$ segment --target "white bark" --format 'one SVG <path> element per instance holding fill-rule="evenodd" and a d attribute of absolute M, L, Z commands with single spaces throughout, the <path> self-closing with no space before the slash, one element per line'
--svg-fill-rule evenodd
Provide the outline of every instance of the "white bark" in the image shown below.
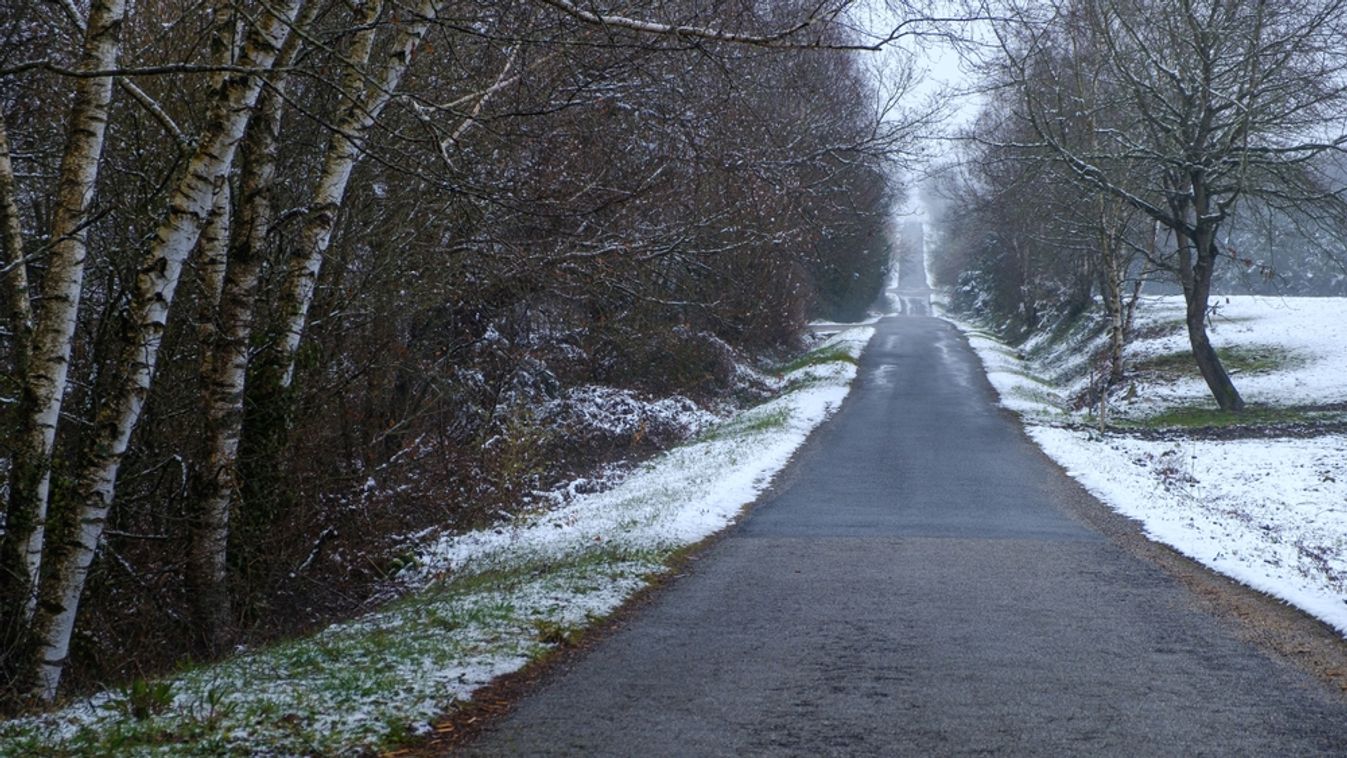
<path fill-rule="evenodd" d="M 346 74 L 346 92 L 351 96 L 339 117 L 327 148 L 323 167 L 310 205 L 312 210 L 301 232 L 299 243 L 290 262 L 281 304 L 282 331 L 275 368 L 279 387 L 288 387 L 292 381 L 296 354 L 302 337 L 321 267 L 351 174 L 362 153 L 362 145 L 369 131 L 396 90 L 429 26 L 434 20 L 444 0 L 420 0 L 412 18 L 402 23 L 384 61 L 370 74 L 364 71 L 363 61 L 352 53 L 350 59 L 354 64 Z M 370 53 L 366 48 L 364 54 L 366 62 Z"/>
<path fill-rule="evenodd" d="M 227 500 L 223 507 L 197 508 L 192 511 L 189 527 L 190 540 L 186 580 L 196 630 L 211 652 L 216 652 L 222 644 L 231 614 L 227 583 L 227 549 L 229 506 Z M 221 184 L 201 233 L 196 261 L 200 291 L 197 307 L 197 331 L 200 354 L 199 376 L 204 410 L 208 410 L 211 396 L 210 378 L 214 373 L 215 348 L 220 336 L 219 311 L 226 275 L 233 208 L 231 187 L 227 177 Z M 222 67 L 237 62 L 239 42 L 235 20 L 232 14 L 218 19 L 211 43 L 214 61 Z M 212 446 L 208 427 L 203 446 L 204 455 L 197 455 L 196 462 L 207 470 L 194 473 L 198 479 L 211 476 L 210 450 Z M 226 76 L 222 70 L 211 77 L 211 88 L 220 92 L 225 86 Z M 283 49 L 290 47 L 295 35 L 289 35 Z"/>
<path fill-rule="evenodd" d="M 203 288 L 211 309 L 199 323 L 202 351 L 201 364 L 202 398 L 205 415 L 205 459 L 197 488 L 189 557 L 188 584 L 192 594 L 193 615 L 200 637 L 213 652 L 223 644 L 231 613 L 227 579 L 227 552 L 230 510 L 237 485 L 235 472 L 240 426 L 229 421 L 240 416 L 253 292 L 256 288 L 259 266 L 251 260 L 240 266 L 227 256 L 228 238 L 222 235 L 207 245 L 203 231 Z M 247 294 L 246 304 L 240 308 L 238 291 L 242 286 Z M 251 272 L 240 283 L 240 268 Z"/>
<path fill-rule="evenodd" d="M 197 335 L 201 353 L 202 397 L 208 400 L 210 393 L 206 379 L 213 374 L 214 347 L 219 338 L 218 314 L 227 270 L 229 238 L 232 218 L 232 199 L 229 181 L 223 181 L 214 199 L 213 204 L 200 235 L 199 250 L 196 260 L 200 293 L 197 305 Z"/>
<path fill-rule="evenodd" d="M 41 308 L 34 326 L 23 389 L 20 441 L 12 470 L 7 528 L 0 554 L 6 564 L 19 563 L 0 567 L 0 574 L 14 572 L 7 580 L 25 594 L 23 618 L 30 619 L 34 613 L 44 545 L 49 493 L 50 469 L 56 431 L 66 387 L 83 284 L 87 251 L 85 231 L 102 153 L 113 83 L 112 77 L 87 77 L 76 80 L 68 137 L 60 166 L 47 269 L 42 288 Z M 114 69 L 120 52 L 120 30 L 125 12 L 125 0 L 95 0 L 91 3 L 79 69 L 87 72 Z"/>
<path fill-rule="evenodd" d="M 1117 250 L 1110 250 L 1103 259 L 1104 273 L 1104 292 L 1105 308 L 1109 323 L 1110 340 L 1108 377 L 1106 385 L 1114 385 L 1121 381 L 1124 375 L 1124 350 L 1126 342 L 1124 314 L 1123 288 L 1125 272 Z M 1107 245 L 1112 240 L 1105 240 Z"/>
<path fill-rule="evenodd" d="M 201 231 L 199 243 L 200 251 L 197 265 L 201 290 L 201 301 L 198 305 L 198 334 L 202 344 L 208 344 L 215 339 L 215 313 L 218 308 L 222 290 L 227 262 L 227 252 L 231 221 L 232 201 L 229 182 L 223 181 L 213 200 L 211 209 Z"/>
<path fill-rule="evenodd" d="M 128 314 L 128 338 L 118 377 L 108 399 L 100 405 L 87 459 L 76 482 L 76 531 L 73 542 L 62 550 L 52 575 L 43 587 L 43 597 L 33 627 L 38 639 L 37 669 L 32 693 L 46 702 L 54 699 L 67 655 L 79 602 L 114 497 L 118 470 L 149 391 L 168 314 L 187 255 L 196 244 L 216 194 L 230 166 L 262 84 L 258 76 L 235 74 L 225 78 L 200 144 L 173 193 L 166 216 L 151 243 L 151 247 L 137 277 Z M 300 0 L 286 0 L 252 30 L 242 52 L 242 68 L 263 69 L 271 66 L 288 33 Z"/>
<path fill-rule="evenodd" d="M 242 427 L 244 394 L 255 303 L 266 235 L 273 219 L 272 195 L 284 91 L 289 77 L 280 72 L 260 96 L 241 150 L 240 189 L 236 224 L 227 227 L 230 233 L 217 284 L 209 274 L 205 286 L 212 300 L 209 324 L 203 318 L 201 372 L 205 426 L 205 468 L 196 486 L 189 577 L 194 599 L 194 614 L 200 637 L 213 650 L 224 644 L 231 613 L 227 581 L 230 511 L 238 491 L 237 460 Z M 301 48 L 301 35 L 291 34 L 276 62 L 277 69 L 288 68 Z M 305 29 L 316 5 L 310 3 L 295 27 Z"/>

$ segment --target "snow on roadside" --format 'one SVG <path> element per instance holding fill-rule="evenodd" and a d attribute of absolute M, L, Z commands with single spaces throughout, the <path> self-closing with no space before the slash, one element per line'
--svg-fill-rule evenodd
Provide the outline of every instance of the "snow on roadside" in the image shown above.
<path fill-rule="evenodd" d="M 604 492 L 577 495 L 560 506 L 494 529 L 428 540 L 400 580 L 410 594 L 367 616 L 334 625 L 306 639 L 293 640 L 125 690 L 103 692 L 50 713 L 0 723 L 0 754 L 292 755 L 347 754 L 392 746 L 431 729 L 431 721 L 495 677 L 518 669 L 618 607 L 665 567 L 669 555 L 726 527 L 766 488 L 811 432 L 841 406 L 856 374 L 855 363 L 837 359 L 839 353 L 857 359 L 875 330 L 856 326 L 827 339 L 801 368 L 782 376 L 780 396 L 704 429 L 694 442 L 665 452 Z"/>
<path fill-rule="evenodd" d="M 1339 435 L 1302 439 L 1159 442 L 1124 438 L 1099 439 L 1086 432 L 1031 425 L 1029 435 L 1090 492 L 1122 514 L 1142 522 L 1146 535 L 1244 584 L 1291 603 L 1347 635 L 1347 469 L 1347 437 Z"/>
<path fill-rule="evenodd" d="M 406 579 L 414 585 L 448 573 L 477 572 L 521 560 L 551 560 L 585 553 L 597 542 L 632 550 L 667 550 L 694 543 L 726 526 L 763 490 L 814 428 L 841 406 L 857 368 L 848 362 L 833 361 L 804 367 L 785 378 L 795 389 L 742 413 L 719 427 L 713 427 L 696 441 L 672 450 L 630 474 L 615 488 L 581 497 L 563 507 L 522 519 L 511 525 L 459 535 L 446 535 L 422 547 Z M 826 341 L 820 350 L 841 349 L 856 357 L 873 334 L 873 328 L 851 328 Z"/>
<path fill-rule="evenodd" d="M 1240 582 L 1299 607 L 1347 635 L 1347 436 L 1331 434 L 1305 438 L 1202 440 L 1181 437 L 1159 440 L 1097 435 L 1068 412 L 1062 398 L 1067 392 L 1035 376 L 1035 368 L 1020 358 L 1020 354 L 971 325 L 944 315 L 968 336 L 1004 406 L 1020 414 L 1031 437 L 1091 493 L 1117 511 L 1140 522 L 1148 536 Z M 1272 345 L 1302 357 L 1287 368 L 1262 376 L 1236 377 L 1250 398 L 1287 403 L 1341 402 L 1347 395 L 1341 377 L 1347 374 L 1347 302 L 1342 299 L 1274 298 L 1232 298 L 1220 312 L 1226 323 L 1217 327 L 1219 345 Z M 1149 410 L 1202 399 L 1201 392 L 1181 381 L 1147 387 Z M 1140 324 L 1158 324 L 1175 317 L 1173 297 L 1144 302 Z M 1179 352 L 1181 337 L 1164 336 L 1134 346 L 1133 357 Z"/>
<path fill-rule="evenodd" d="M 1017 351 L 1007 346 L 987 333 L 947 315 L 941 317 L 954 323 L 961 330 L 981 359 L 989 380 L 997 391 L 1002 406 L 1019 414 L 1041 420 L 1056 417 L 1064 418 L 1068 412 L 1067 402 L 1060 392 L 1048 382 L 1030 373 L 1024 361 L 1018 357 Z"/>

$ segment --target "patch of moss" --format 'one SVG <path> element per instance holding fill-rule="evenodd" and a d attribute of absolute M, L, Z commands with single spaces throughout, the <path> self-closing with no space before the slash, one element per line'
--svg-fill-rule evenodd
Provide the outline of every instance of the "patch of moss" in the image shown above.
<path fill-rule="evenodd" d="M 1303 355 L 1279 346 L 1265 345 L 1251 345 L 1217 349 L 1217 354 L 1228 372 L 1235 374 L 1264 374 L 1297 367 L 1307 362 Z M 1152 357 L 1135 362 L 1134 369 L 1139 372 L 1153 373 L 1168 377 L 1201 376 L 1191 352 L 1181 351 Z"/>
<path fill-rule="evenodd" d="M 705 442 L 756 433 L 783 427 L 789 418 L 789 412 L 784 408 L 777 408 L 767 411 L 746 413 L 731 421 L 716 425 L 705 431 L 696 438 L 696 442 Z"/>
<path fill-rule="evenodd" d="M 843 346 L 832 346 L 810 351 L 780 366 L 775 372 L 779 377 L 807 367 L 835 362 L 843 362 L 857 365 L 858 361 Z"/>
<path fill-rule="evenodd" d="M 1122 428 L 1146 428 L 1150 429 L 1173 428 L 1217 428 L 1237 426 L 1252 426 L 1283 425 L 1320 420 L 1324 414 L 1295 409 L 1266 406 L 1251 406 L 1240 412 L 1223 411 L 1212 406 L 1176 406 L 1149 416 L 1114 420 Z"/>

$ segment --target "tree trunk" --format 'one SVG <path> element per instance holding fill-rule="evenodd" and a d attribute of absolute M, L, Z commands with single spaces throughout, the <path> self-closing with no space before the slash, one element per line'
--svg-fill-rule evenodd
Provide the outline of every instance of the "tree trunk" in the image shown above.
<path fill-rule="evenodd" d="M 0 114 L 0 269 L 4 270 L 5 296 L 8 300 L 13 349 L 13 375 L 17 377 L 25 376 L 33 328 L 33 319 L 24 249 L 24 239 L 17 199 L 17 187 L 11 160 L 6 125 Z"/>
<path fill-rule="evenodd" d="M 1110 211 L 1109 199 L 1101 194 L 1098 199 L 1098 213 L 1097 222 L 1101 293 L 1109 326 L 1109 366 L 1104 386 L 1100 389 L 1101 395 L 1106 395 L 1108 390 L 1122 381 L 1124 372 L 1123 355 L 1125 344 L 1123 292 L 1122 288 L 1126 265 L 1125 258 L 1121 252 L 1125 223 Z"/>
<path fill-rule="evenodd" d="M 1192 241 L 1195 248 L 1195 259 L 1192 264 L 1182 266 L 1187 272 L 1183 279 L 1186 308 L 1186 323 L 1192 352 L 1200 372 L 1221 410 L 1234 412 L 1243 411 L 1245 403 L 1223 366 L 1207 335 L 1207 315 L 1215 255 L 1214 230 L 1199 228 Z"/>
<path fill-rule="evenodd" d="M 300 236 L 300 241 L 289 263 L 286 284 L 281 296 L 280 310 L 282 321 L 277 349 L 266 374 L 266 380 L 283 389 L 291 384 L 297 354 L 323 261 L 351 173 L 362 154 L 362 145 L 370 129 L 395 92 L 419 45 L 444 0 L 420 0 L 412 19 L 400 26 L 398 36 L 388 52 L 386 60 L 371 75 L 362 64 L 368 61 L 372 40 L 359 35 L 353 43 L 352 58 L 357 64 L 347 71 L 346 86 L 352 97 L 339 116 L 325 154 L 324 165 L 310 204 L 311 211 Z M 378 14 L 380 3 L 370 1 L 364 12 Z M 362 52 L 365 59 L 355 58 L 356 52 Z"/>
<path fill-rule="evenodd" d="M 290 260 L 278 307 L 280 321 L 275 339 L 249 378 L 249 401 L 242 443 L 247 506 L 250 520 L 273 523 L 284 509 L 276 494 L 282 489 L 277 459 L 286 446 L 291 408 L 291 387 L 298 351 L 323 262 L 351 174 L 360 157 L 366 136 L 397 88 L 423 38 L 444 0 L 420 0 L 410 20 L 402 23 L 384 61 L 378 66 L 367 65 L 373 49 L 373 32 L 357 34 L 347 57 L 350 64 L 343 78 L 343 91 L 349 99 L 336 119 L 336 130 L 330 135 L 322 169 L 310 203 L 310 211 Z M 371 2 L 361 7 L 361 14 L 377 20 L 382 3 Z"/>
<path fill-rule="evenodd" d="M 8 319 L 12 337 L 12 357 L 9 369 L 14 377 L 26 377 L 33 326 L 23 235 L 17 200 L 17 191 L 4 119 L 0 114 L 0 267 L 4 268 L 4 297 L 8 302 Z M 0 596 L 0 607 L 17 610 L 27 604 L 30 597 L 32 580 L 25 575 L 27 564 L 19 542 L 0 536 L 0 548 L 6 551 L 5 560 L 0 566 L 0 573 L 10 574 L 10 582 L 0 581 L 0 586 L 9 590 Z M 28 614 L 26 606 L 25 613 L 5 612 L 0 623 L 0 651 L 15 650 L 20 649 Z M 1 663 L 9 656 L 0 652 Z M 0 673 L 7 667 L 0 664 Z M 7 424 L 3 432 L 10 431 Z"/>
<path fill-rule="evenodd" d="M 200 144 L 173 193 L 166 218 L 158 229 L 136 280 L 129 309 L 123 355 L 110 397 L 100 405 L 86 458 L 75 485 L 75 533 L 70 544 L 61 546 L 53 570 L 44 584 L 33 631 L 39 640 L 32 694 L 50 702 L 56 694 L 85 581 L 114 499 L 118 471 L 153 379 L 160 344 L 184 260 L 195 245 L 262 87 L 259 76 L 239 73 L 225 77 Z M 300 0 L 288 0 L 250 32 L 239 62 L 243 69 L 264 69 L 270 67 L 287 35 Z"/>
<path fill-rule="evenodd" d="M 209 325 L 203 323 L 201 378 L 203 391 L 204 449 L 203 461 L 193 489 L 192 506 L 196 514 L 192 536 L 192 564 L 187 582 L 198 602 L 193 613 L 199 639 L 209 653 L 218 653 L 230 640 L 233 598 L 228 580 L 231 510 L 238 497 L 238 456 L 249 345 L 266 236 L 273 219 L 272 201 L 281 114 L 288 75 L 281 71 L 260 96 L 241 147 L 238 210 L 236 221 L 230 227 L 218 291 L 207 285 L 215 294 Z M 277 59 L 276 69 L 289 68 L 302 46 L 302 35 L 290 35 Z M 307 4 L 295 28 L 306 29 L 317 4 Z"/>
<path fill-rule="evenodd" d="M 1105 308 L 1109 323 L 1109 369 L 1107 385 L 1111 387 L 1121 383 L 1124 377 L 1124 350 L 1126 343 L 1122 274 L 1119 270 L 1120 264 L 1116 249 L 1104 259 Z"/>
<path fill-rule="evenodd" d="M 47 268 L 42 287 L 41 308 L 33 328 L 18 411 L 19 427 L 10 478 L 6 530 L 0 541 L 0 605 L 20 609 L 23 622 L 34 617 L 45 540 L 51 464 L 57 426 L 65 392 L 84 277 L 86 255 L 85 230 L 103 149 L 113 77 L 80 77 L 76 82 L 68 135 L 60 167 Z M 120 31 L 125 11 L 125 0 L 92 0 L 85 30 L 80 70 L 101 71 L 115 68 L 120 49 Z M 17 623 L 12 631 L 22 636 L 25 623 Z M 6 640 L 6 649 L 16 649 L 17 639 Z"/>
<path fill-rule="evenodd" d="M 228 498 L 197 497 L 193 499 L 186 580 L 196 634 L 207 654 L 217 653 L 227 642 L 231 615 L 227 581 L 226 549 L 230 503 Z M 199 266 L 202 292 L 198 318 L 198 335 L 202 350 L 200 372 L 204 408 L 209 419 L 214 393 L 212 382 L 217 373 L 214 363 L 220 338 L 218 313 L 225 281 L 229 238 L 231 200 L 228 181 L 222 184 L 201 235 Z M 215 440 L 210 438 L 208 419 L 204 469 L 194 472 L 195 489 L 211 489 L 209 483 L 223 475 L 214 459 Z"/>

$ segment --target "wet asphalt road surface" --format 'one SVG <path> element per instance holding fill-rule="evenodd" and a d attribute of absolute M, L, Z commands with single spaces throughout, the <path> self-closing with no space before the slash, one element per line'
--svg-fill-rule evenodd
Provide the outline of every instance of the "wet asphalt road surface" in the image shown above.
<path fill-rule="evenodd" d="M 551 679 L 468 748 L 478 755 L 688 756 L 693 755 L 1347 755 L 1347 706 L 1329 687 L 1236 637 L 1231 622 L 1211 617 L 1170 574 L 1126 551 L 1074 515 L 1087 495 L 1040 453 L 996 403 L 974 354 L 949 323 L 912 315 L 881 321 L 848 402 L 802 451 L 769 498 L 611 637 Z"/>

